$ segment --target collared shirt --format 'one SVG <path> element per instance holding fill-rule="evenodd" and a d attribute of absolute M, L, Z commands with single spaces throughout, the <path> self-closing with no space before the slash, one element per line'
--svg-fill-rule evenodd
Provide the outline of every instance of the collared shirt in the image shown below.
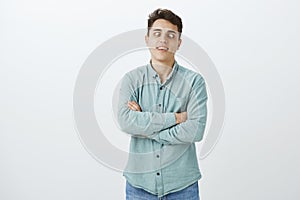
<path fill-rule="evenodd" d="M 119 94 L 118 115 L 118 120 L 121 130 L 131 135 L 130 148 L 130 152 L 127 164 L 123 174 L 129 183 L 135 187 L 140 188 L 160 197 L 173 192 L 179 191 L 199 180 L 201 176 L 198 164 L 195 143 L 199 141 L 203 138 L 207 116 L 207 94 L 204 78 L 199 74 L 181 66 L 175 61 L 172 70 L 164 83 L 161 83 L 159 76 L 153 68 L 150 63 L 144 66 L 139 67 L 125 74 L 123 78 Z M 175 113 L 186 112 L 187 112 L 187 121 L 176 125 Z M 130 110 L 127 105 L 127 101 L 135 101 L 140 105 L 142 112 Z"/>

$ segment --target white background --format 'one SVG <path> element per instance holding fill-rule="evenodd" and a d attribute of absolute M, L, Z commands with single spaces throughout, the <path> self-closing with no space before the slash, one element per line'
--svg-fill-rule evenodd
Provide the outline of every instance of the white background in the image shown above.
<path fill-rule="evenodd" d="M 300 170 L 299 131 L 300 107 L 299 103 L 300 91 L 299 67 L 300 57 L 300 25 L 299 2 L 295 0 L 234 0 L 222 1 L 210 0 L 177 2 L 169 0 L 98 1 L 54 0 L 50 1 L 32 0 L 7 0 L 0 2 L 0 194 L 0 200 L 47 200 L 60 199 L 69 200 L 124 199 L 124 179 L 121 173 L 105 167 L 92 158 L 82 146 L 76 132 L 73 117 L 72 97 L 76 78 L 81 66 L 90 53 L 99 45 L 113 36 L 123 32 L 146 27 L 148 14 L 158 7 L 169 8 L 182 17 L 184 25 L 183 32 L 199 44 L 208 54 L 215 64 L 223 81 L 226 97 L 226 118 L 222 136 L 213 152 L 199 163 L 203 176 L 200 182 L 201 198 L 205 200 L 252 200 L 281 199 L 296 200 L 300 198 L 299 185 Z"/>

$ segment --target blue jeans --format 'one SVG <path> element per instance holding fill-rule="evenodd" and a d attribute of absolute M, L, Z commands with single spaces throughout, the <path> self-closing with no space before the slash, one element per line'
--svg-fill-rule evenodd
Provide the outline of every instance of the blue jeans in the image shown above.
<path fill-rule="evenodd" d="M 198 182 L 195 183 L 182 190 L 172 193 L 171 193 L 159 198 L 158 197 L 157 195 L 154 195 L 142 189 L 138 188 L 136 188 L 131 185 L 126 181 L 126 200 L 199 200 L 199 195 Z"/>

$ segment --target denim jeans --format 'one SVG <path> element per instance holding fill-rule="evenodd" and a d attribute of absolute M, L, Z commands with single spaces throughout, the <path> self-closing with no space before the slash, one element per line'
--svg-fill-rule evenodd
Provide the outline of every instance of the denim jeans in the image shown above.
<path fill-rule="evenodd" d="M 159 198 L 157 195 L 154 195 L 142 189 L 134 187 L 127 182 L 126 183 L 126 200 L 200 200 L 199 195 L 198 182 L 195 183 L 182 190 L 172 193 L 171 193 Z"/>

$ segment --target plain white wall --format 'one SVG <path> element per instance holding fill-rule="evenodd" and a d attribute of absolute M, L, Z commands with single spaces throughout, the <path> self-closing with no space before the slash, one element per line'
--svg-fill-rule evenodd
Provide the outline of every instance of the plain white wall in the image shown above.
<path fill-rule="evenodd" d="M 169 8 L 182 17 L 184 25 L 184 34 L 196 41 L 208 54 L 214 62 L 223 81 L 226 97 L 226 118 L 222 136 L 213 152 L 199 164 L 203 175 L 200 184 L 201 198 L 205 200 L 218 200 L 283 199 L 296 200 L 300 198 L 299 185 L 300 169 L 299 140 L 300 96 L 299 61 L 300 43 L 299 2 L 295 0 L 249 0 L 239 1 L 235 0 L 223 1 L 210 0 L 177 2 L 168 0 L 162 1 L 110 1 L 89 1 L 54 0 L 50 1 L 30 0 L 26 1 L 13 0 L 0 2 L 0 184 L 0 200 L 39 200 L 68 199 L 73 200 L 124 199 L 124 179 L 121 173 L 102 166 L 87 153 L 81 144 L 74 127 L 72 98 L 75 80 L 81 66 L 90 53 L 99 45 L 113 36 L 123 32 L 146 27 L 146 20 L 149 13 L 158 7 Z"/>

